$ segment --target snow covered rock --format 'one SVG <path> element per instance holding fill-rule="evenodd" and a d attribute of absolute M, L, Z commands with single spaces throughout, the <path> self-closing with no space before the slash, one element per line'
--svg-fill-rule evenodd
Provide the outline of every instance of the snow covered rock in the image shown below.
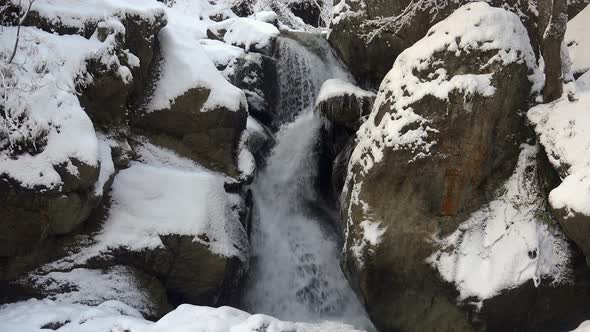
<path fill-rule="evenodd" d="M 450 1 L 424 0 L 417 1 L 411 0 L 382 1 L 377 0 L 334 0 L 334 14 L 329 39 L 331 43 L 338 51 L 340 56 L 360 83 L 377 87 L 392 66 L 397 56 L 404 50 L 425 36 L 430 27 L 447 17 L 462 5 L 471 1 L 454 0 Z M 495 6 L 510 10 L 518 14 L 530 31 L 531 40 L 534 45 L 537 34 L 535 29 L 536 9 L 534 3 L 517 0 L 492 0 L 487 2 Z"/>
<path fill-rule="evenodd" d="M 342 79 L 330 79 L 323 82 L 315 102 L 315 110 L 326 120 L 321 131 L 322 137 L 320 141 L 321 156 L 320 161 L 320 185 L 328 195 L 337 200 L 342 190 L 346 176 L 348 162 L 354 143 L 355 133 L 371 111 L 376 94 L 362 89 L 347 81 Z"/>
<path fill-rule="evenodd" d="M 459 291 L 459 299 L 462 301 L 468 298 L 472 301 L 488 299 L 498 295 L 502 290 L 513 288 L 533 279 L 535 286 L 546 280 L 558 283 L 567 281 L 569 274 L 569 248 L 565 237 L 546 207 L 544 194 L 540 185 L 539 172 L 537 168 L 537 147 L 524 144 L 515 171 L 499 191 L 498 197 L 470 216 L 454 233 L 439 241 L 441 248 L 428 259 L 446 281 L 454 283 Z"/>
<path fill-rule="evenodd" d="M 271 43 L 275 37 L 279 35 L 279 30 L 272 24 L 250 18 L 244 18 L 238 17 L 229 19 L 209 26 L 209 31 L 220 39 L 229 44 L 243 48 L 246 51 L 252 51 L 264 53 L 270 49 Z"/>
<path fill-rule="evenodd" d="M 570 101 L 566 96 L 549 104 L 541 104 L 528 111 L 527 116 L 534 127 L 540 143 L 547 154 L 549 161 L 561 179 L 561 183 L 550 192 L 549 201 L 561 225 L 567 234 L 582 250 L 588 259 L 590 255 L 590 116 L 590 73 L 586 73 L 576 81 L 578 90 L 576 100 Z"/>
<path fill-rule="evenodd" d="M 243 218 L 244 200 L 237 194 L 226 193 L 224 186 L 226 179 L 224 175 L 206 169 L 188 159 L 180 157 L 172 151 L 145 142 L 135 147 L 138 161 L 132 161 L 129 167 L 119 172 L 113 181 L 110 206 L 105 215 L 104 221 L 95 226 L 96 230 L 63 257 L 39 268 L 21 282 L 30 285 L 40 293 L 56 298 L 47 288 L 47 281 L 51 281 L 55 288 L 67 290 L 69 286 L 80 282 L 79 274 L 94 277 L 106 286 L 102 289 L 90 290 L 86 295 L 64 290 L 63 300 L 78 303 L 89 303 L 74 299 L 123 299 L 111 285 L 113 280 L 121 280 L 120 274 L 110 272 L 120 266 L 141 272 L 125 278 L 147 285 L 158 285 L 153 282 L 145 283 L 144 275 L 157 278 L 174 303 L 187 302 L 208 305 L 230 304 L 236 298 L 235 293 L 248 266 L 249 248 Z M 150 316 L 158 316 L 164 306 L 160 304 L 158 287 L 138 287 L 146 290 L 146 300 L 128 303 L 145 313 L 150 306 Z"/>
<path fill-rule="evenodd" d="M 434 330 L 433 321 L 450 330 L 469 329 L 469 323 L 439 282 L 435 273 L 425 261 L 434 251 L 435 245 L 429 238 L 449 235 L 474 212 L 478 210 L 512 173 L 518 159 L 521 144 L 526 136 L 525 120 L 520 112 L 525 109 L 533 86 L 537 90 L 538 70 L 534 54 L 526 30 L 516 15 L 484 3 L 473 3 L 464 6 L 429 30 L 425 37 L 399 55 L 393 67 L 382 83 L 372 112 L 357 133 L 357 145 L 352 153 L 342 199 L 342 219 L 345 241 L 343 264 L 347 275 L 366 305 L 369 314 L 378 328 L 385 330 Z"/>
<path fill-rule="evenodd" d="M 247 100 L 249 113 L 259 119 L 270 121 L 268 118 L 269 110 L 269 89 L 268 85 L 272 84 L 272 77 L 269 72 L 265 69 L 269 67 L 268 61 L 271 60 L 266 59 L 259 53 L 250 52 L 239 57 L 232 61 L 224 71 L 230 82 L 244 91 Z"/>
<path fill-rule="evenodd" d="M 40 0 L 34 2 L 24 24 L 37 27 L 45 31 L 62 35 L 79 35 L 89 38 L 98 31 L 98 39 L 103 40 L 111 35 L 116 36 L 116 42 L 113 46 L 113 54 L 111 58 L 104 58 L 89 65 L 89 74 L 96 79 L 83 89 L 81 103 L 94 121 L 103 122 L 108 125 L 112 123 L 121 123 L 128 106 L 135 108 L 144 103 L 151 90 L 153 63 L 157 56 L 158 45 L 157 34 L 167 22 L 165 6 L 156 0 L 139 1 L 125 0 L 82 0 L 75 3 L 65 0 Z M 26 6 L 29 2 L 9 1 L 15 5 Z"/>
<path fill-rule="evenodd" d="M 242 132 L 246 126 L 247 110 L 246 99 L 242 91 L 229 83 L 216 68 L 200 41 L 203 36 L 199 26 L 194 24 L 194 18 L 173 10 L 170 19 L 170 23 L 158 33 L 163 57 L 160 76 L 156 84 L 154 94 L 144 110 L 134 116 L 133 125 L 143 129 L 153 142 L 173 150 L 182 155 L 190 158 L 209 168 L 221 171 L 231 176 L 236 176 L 236 151 Z"/>
<path fill-rule="evenodd" d="M 360 88 L 349 82 L 339 79 L 331 79 L 324 82 L 316 100 L 316 109 L 326 118 L 334 124 L 348 128 L 356 132 L 361 123 L 361 118 L 369 114 L 371 110 L 375 96 L 374 92 L 367 91 Z"/>
<path fill-rule="evenodd" d="M 62 271 L 55 271 L 33 274 L 19 280 L 16 284 L 31 288 L 36 298 L 47 298 L 59 303 L 68 304 L 81 304 L 95 306 L 107 301 L 118 301 L 129 303 L 145 317 L 157 318 L 161 317 L 173 309 L 168 302 L 166 291 L 162 284 L 158 279 L 132 267 L 116 265 L 101 269 L 75 268 Z"/>
<path fill-rule="evenodd" d="M 61 36 L 25 26 L 21 32 L 27 36 L 21 40 L 13 63 L 3 65 L 6 81 L 2 92 L 6 97 L 0 129 L 0 170 L 1 184 L 0 197 L 2 214 L 0 256 L 11 256 L 29 253 L 43 240 L 53 235 L 68 233 L 85 220 L 96 205 L 113 173 L 110 149 L 98 140 L 91 121 L 80 105 L 76 93 L 76 87 L 93 81 L 88 75 L 88 61 L 110 56 L 113 39 L 99 40 L 95 34 L 89 39 L 76 35 Z M 16 27 L 3 27 L 0 37 L 2 48 L 1 54 L 8 56 L 16 36 Z"/>

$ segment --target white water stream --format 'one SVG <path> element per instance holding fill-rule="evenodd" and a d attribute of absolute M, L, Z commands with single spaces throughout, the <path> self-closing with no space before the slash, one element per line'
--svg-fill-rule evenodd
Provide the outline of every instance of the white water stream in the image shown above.
<path fill-rule="evenodd" d="M 278 40 L 278 76 L 280 95 L 277 112 L 279 124 L 283 124 L 276 136 L 277 143 L 268 158 L 266 167 L 258 174 L 252 186 L 255 202 L 251 240 L 253 255 L 251 272 L 244 296 L 246 309 L 252 312 L 268 314 L 285 320 L 313 322 L 327 320 L 335 320 L 348 323 L 360 328 L 372 328 L 362 307 L 345 278 L 339 266 L 340 249 L 337 237 L 328 221 L 313 214 L 310 205 L 319 202 L 314 184 L 318 169 L 316 147 L 322 120 L 313 111 L 315 98 L 323 81 L 335 77 L 346 78 L 348 74 L 333 56 L 328 44 L 319 36 L 307 36 L 318 40 L 304 41 L 307 47 L 292 39 L 282 38 Z M 309 50 L 311 44 L 314 52 Z"/>

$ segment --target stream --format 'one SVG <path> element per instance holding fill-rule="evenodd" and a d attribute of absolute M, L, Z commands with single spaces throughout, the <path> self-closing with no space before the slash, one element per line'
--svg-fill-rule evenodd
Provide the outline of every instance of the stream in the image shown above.
<path fill-rule="evenodd" d="M 327 215 L 337 215 L 336 211 L 320 215 L 314 212 L 321 201 L 315 183 L 318 173 L 317 146 L 322 120 L 314 111 L 315 100 L 322 83 L 329 78 L 351 79 L 349 74 L 332 53 L 331 48 L 322 36 L 306 34 L 278 38 L 276 47 L 277 75 L 279 94 L 275 120 L 280 128 L 276 135 L 276 144 L 267 158 L 265 167 L 261 169 L 251 187 L 255 198 L 251 238 L 252 252 L 252 265 L 243 300 L 246 311 L 268 314 L 284 320 L 310 322 L 329 320 L 340 321 L 365 329 L 373 329 L 363 308 L 350 287 L 339 266 L 340 248 L 339 238 L 333 226 L 334 220 L 325 220 Z"/>

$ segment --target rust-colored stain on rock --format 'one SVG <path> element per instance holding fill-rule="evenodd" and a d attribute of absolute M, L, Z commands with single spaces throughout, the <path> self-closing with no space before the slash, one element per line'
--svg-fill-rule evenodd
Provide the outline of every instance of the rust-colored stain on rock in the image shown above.
<path fill-rule="evenodd" d="M 444 216 L 452 216 L 456 214 L 460 206 L 461 186 L 460 187 L 461 173 L 462 173 L 460 169 L 447 169 L 445 173 L 445 192 L 443 198 L 441 210 L 441 214 Z"/>

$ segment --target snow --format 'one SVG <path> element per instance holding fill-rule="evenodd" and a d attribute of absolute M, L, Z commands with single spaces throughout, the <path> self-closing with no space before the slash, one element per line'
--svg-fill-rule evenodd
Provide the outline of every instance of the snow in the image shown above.
<path fill-rule="evenodd" d="M 236 256 L 245 261 L 246 259 L 244 251 L 247 247 L 244 230 L 236 212 L 232 211 L 228 195 L 224 190 L 224 178 L 206 172 L 188 171 L 156 167 L 134 162 L 129 168 L 118 172 L 112 187 L 112 204 L 107 221 L 104 224 L 101 233 L 96 236 L 96 241 L 106 248 L 124 247 L 132 250 L 139 251 L 163 246 L 159 235 L 175 234 L 195 236 L 194 240 L 203 244 L 213 253 L 226 257 Z M 210 241 L 206 242 L 196 236 L 206 234 Z"/>
<path fill-rule="evenodd" d="M 299 323 L 281 321 L 275 318 L 261 314 L 251 315 L 243 311 L 229 307 L 214 308 L 194 306 L 185 304 L 180 306 L 151 326 L 146 332 L 163 332 L 167 331 L 184 332 L 200 331 L 215 332 L 252 332 L 259 331 L 278 332 L 282 331 L 307 332 L 337 332 L 359 331 L 348 325 L 330 322 L 326 322 L 317 324 Z"/>
<path fill-rule="evenodd" d="M 585 321 L 580 324 L 575 330 L 571 331 L 572 332 L 590 332 L 590 319 L 589 321 Z"/>
<path fill-rule="evenodd" d="M 242 134 L 239 144 L 238 163 L 238 169 L 243 176 L 248 177 L 254 176 L 254 173 L 256 169 L 256 162 L 254 157 L 252 153 L 248 147 L 248 142 L 251 134 L 249 130 L 245 130 Z"/>
<path fill-rule="evenodd" d="M 484 96 L 491 96 L 496 92 L 492 82 L 493 74 L 458 74 L 450 77 L 441 62 L 433 62 L 436 53 L 445 51 L 453 53 L 457 56 L 477 50 L 482 52 L 491 51 L 495 54 L 481 69 L 496 63 L 504 65 L 512 63 L 525 63 L 532 72 L 530 79 L 534 84 L 533 90 L 538 91 L 542 85 L 542 74 L 538 69 L 534 53 L 526 30 L 516 15 L 503 9 L 491 7 L 487 4 L 478 2 L 462 6 L 446 19 L 432 27 L 425 37 L 399 55 L 392 68 L 381 84 L 372 112 L 367 120 L 358 131 L 358 144 L 352 154 L 351 165 L 360 164 L 364 173 L 368 172 L 374 165 L 382 160 L 384 149 L 398 150 L 403 149 L 410 150 L 414 155 L 414 160 L 429 155 L 431 148 L 437 143 L 431 135 L 438 132 L 436 128 L 432 128 L 429 120 L 414 112 L 411 105 L 429 95 L 445 101 L 452 91 L 459 91 L 467 96 L 477 94 Z M 378 124 L 376 121 L 377 113 L 388 104 L 392 110 L 385 114 Z M 421 71 L 432 70 L 427 80 L 417 76 Z"/>
<path fill-rule="evenodd" d="M 316 106 L 322 102 L 327 100 L 331 98 L 347 95 L 353 96 L 357 98 L 374 97 L 375 93 L 361 89 L 352 83 L 341 79 L 329 79 L 324 82 L 321 87 L 318 96 L 316 100 Z"/>
<path fill-rule="evenodd" d="M 47 33 L 33 27 L 23 27 L 21 33 L 22 37 L 13 63 L 5 66 L 7 77 L 6 103 L 10 119 L 4 118 L 0 124 L 0 144 L 3 148 L 0 154 L 0 174 L 4 174 L 20 182 L 25 187 L 43 186 L 49 188 L 58 188 L 63 182 L 53 166 L 64 163 L 69 163 L 73 158 L 92 166 L 98 166 L 99 150 L 98 143 L 92 123 L 80 105 L 76 93 L 76 86 L 86 73 L 86 58 L 99 57 L 109 53 L 113 39 L 111 35 L 103 44 L 94 36 L 89 39 L 74 35 L 61 36 Z M 6 135 L 11 142 L 23 141 L 38 143 L 37 154 L 22 153 L 14 158 L 10 157 Z M 0 56 L 7 56 L 15 42 L 16 27 L 4 27 L 0 32 Z M 46 143 L 44 147 L 42 141 L 46 135 Z M 19 117 L 25 119 L 20 122 Z M 10 133 L 6 134 L 7 128 Z"/>
<path fill-rule="evenodd" d="M 231 18 L 208 27 L 213 31 L 225 30 L 226 31 L 223 38 L 225 42 L 235 46 L 241 47 L 248 51 L 251 49 L 255 49 L 259 50 L 266 47 L 269 47 L 271 40 L 280 34 L 279 30 L 273 25 L 262 21 L 258 21 L 250 18 L 243 18 L 239 17 L 235 18 Z"/>
<path fill-rule="evenodd" d="M 221 41 L 205 39 L 199 41 L 203 46 L 206 52 L 209 57 L 217 67 L 225 67 L 233 60 L 243 55 L 244 51 L 240 48 L 233 46 L 227 44 Z"/>
<path fill-rule="evenodd" d="M 581 73 L 590 69 L 590 26 L 588 22 L 590 19 L 590 7 L 589 5 L 568 22 L 564 40 L 568 46 L 570 56 L 572 63 L 572 71 L 575 73 Z"/>
<path fill-rule="evenodd" d="M 273 23 L 278 21 L 278 15 L 273 11 L 259 11 L 252 15 L 252 18 L 259 21 L 268 23 L 273 24 Z"/>
<path fill-rule="evenodd" d="M 199 41 L 207 36 L 202 24 L 197 17 L 192 16 L 190 10 L 185 12 L 186 6 L 178 7 L 174 6 L 168 10 L 169 24 L 160 31 L 159 35 L 163 56 L 163 62 L 160 79 L 157 83 L 153 96 L 147 108 L 147 112 L 169 109 L 173 105 L 176 98 L 181 96 L 189 90 L 196 88 L 204 88 L 211 91 L 201 111 L 209 111 L 221 107 L 234 111 L 247 107 L 244 92 L 230 84 L 215 67 L 203 45 Z"/>
<path fill-rule="evenodd" d="M 134 329 L 139 332 L 151 323 L 144 320 L 136 310 L 119 301 L 109 301 L 93 307 L 79 304 L 72 304 L 60 303 L 49 300 L 40 300 L 32 299 L 30 300 L 16 303 L 6 304 L 0 307 L 0 330 L 7 332 L 22 332 L 47 331 L 47 328 L 42 329 L 46 324 L 55 323 L 65 324 L 57 331 L 102 332 L 121 331 Z"/>
<path fill-rule="evenodd" d="M 364 14 L 366 9 L 366 3 L 362 0 L 341 0 L 333 6 L 333 16 L 331 24 L 333 26 L 338 24 L 344 20 L 360 16 Z M 349 1 L 357 4 L 361 9 L 357 11 L 352 10 L 351 6 L 346 2 L 350 2 Z"/>
<path fill-rule="evenodd" d="M 550 218 L 544 208 L 544 198 L 536 176 L 536 162 L 537 146 L 523 145 L 515 171 L 505 184 L 497 198 L 470 216 L 468 220 L 461 224 L 455 232 L 446 238 L 434 240 L 442 247 L 427 260 L 440 274 L 444 280 L 454 283 L 460 294 L 459 301 L 474 297 L 481 301 L 499 294 L 503 290 L 516 287 L 531 279 L 538 286 L 542 279 L 547 278 L 556 283 L 565 281 L 568 275 L 569 250 L 566 238 L 551 221 L 544 220 L 542 216 Z"/>
<path fill-rule="evenodd" d="M 83 332 L 163 332 L 167 331 L 184 332 L 200 331 L 213 332 L 254 332 L 258 331 L 279 332 L 283 331 L 304 332 L 350 332 L 359 331 L 348 325 L 331 322 L 312 324 L 281 321 L 272 317 L 264 315 L 251 315 L 243 311 L 228 307 L 213 308 L 188 305 L 182 305 L 159 320 L 156 323 L 143 319 L 137 311 L 118 301 L 108 301 L 96 306 L 58 303 L 47 299 L 43 300 L 32 299 L 27 301 L 9 304 L 0 307 L 0 330 L 4 332 L 24 332 L 47 331 L 47 327 L 41 328 L 52 323 L 62 325 L 57 331 L 66 332 L 70 331 Z"/>
<path fill-rule="evenodd" d="M 586 73 L 576 81 L 578 90 L 576 96 L 577 100 L 571 101 L 565 96 L 551 103 L 538 105 L 530 109 L 527 114 L 529 121 L 534 125 L 535 131 L 548 156 L 550 162 L 559 172 L 563 182 L 549 194 L 549 200 L 552 207 L 556 209 L 564 209 L 570 217 L 576 214 L 590 215 L 590 125 L 590 84 L 590 74 Z"/>
<path fill-rule="evenodd" d="M 97 305 L 110 300 L 116 300 L 131 304 L 137 309 L 145 314 L 156 315 L 154 305 L 150 298 L 147 290 L 141 288 L 131 271 L 127 268 L 122 266 L 115 266 L 104 270 L 96 270 L 81 268 L 76 268 L 66 272 L 56 271 L 43 275 L 33 275 L 24 283 L 32 283 L 37 287 L 42 289 L 44 294 L 49 294 L 48 298 L 57 302 L 62 303 Z"/>
<path fill-rule="evenodd" d="M 151 143 L 146 139 L 140 139 L 142 143 L 135 147 L 134 146 L 134 151 L 137 155 L 137 159 L 144 164 L 155 167 L 197 172 L 221 176 L 221 175 L 202 166 L 190 159 L 181 157 L 173 151 L 168 149 L 157 146 Z"/>
<path fill-rule="evenodd" d="M 98 156 L 100 163 L 100 168 L 99 177 L 96 183 L 94 188 L 94 192 L 96 196 L 102 196 L 103 194 L 104 187 L 107 182 L 115 172 L 115 169 L 111 153 L 111 148 L 108 140 L 103 136 L 99 134 L 98 149 Z"/>
<path fill-rule="evenodd" d="M 164 15 L 164 10 L 165 6 L 161 3 L 154 0 L 139 1 L 137 0 L 78 0 L 74 1 L 68 0 L 36 0 L 30 10 L 38 12 L 40 16 L 49 20 L 52 24 L 81 29 L 83 29 L 87 23 L 91 22 L 95 23 L 114 16 L 121 18 L 125 16 L 138 16 L 149 21 L 153 21 Z M 13 4 L 18 4 L 19 0 L 11 0 Z"/>

